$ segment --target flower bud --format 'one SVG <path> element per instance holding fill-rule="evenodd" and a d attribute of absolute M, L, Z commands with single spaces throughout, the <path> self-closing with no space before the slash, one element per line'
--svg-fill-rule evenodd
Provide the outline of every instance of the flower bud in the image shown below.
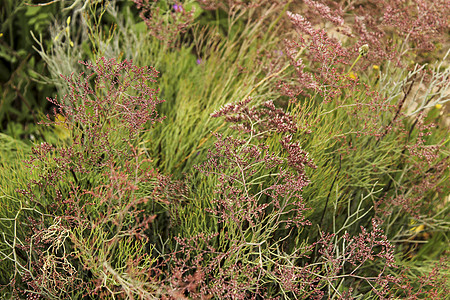
<path fill-rule="evenodd" d="M 366 56 L 368 54 L 369 50 L 369 45 L 367 44 L 362 45 L 359 49 L 359 52 L 361 56 Z"/>

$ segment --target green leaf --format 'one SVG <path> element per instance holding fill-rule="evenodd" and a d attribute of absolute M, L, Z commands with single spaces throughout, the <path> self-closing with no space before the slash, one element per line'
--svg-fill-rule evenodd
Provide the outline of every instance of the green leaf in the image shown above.
<path fill-rule="evenodd" d="M 33 16 L 39 13 L 40 9 L 40 7 L 32 6 L 27 6 L 26 13 L 25 11 L 25 16 L 29 16 L 27 17 Z"/>

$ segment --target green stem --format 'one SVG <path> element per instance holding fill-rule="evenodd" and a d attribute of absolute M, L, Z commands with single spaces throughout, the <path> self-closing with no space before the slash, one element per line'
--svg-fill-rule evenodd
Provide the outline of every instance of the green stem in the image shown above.
<path fill-rule="evenodd" d="M 360 53 L 359 55 L 350 68 L 347 74 L 348 75 L 349 75 L 353 68 L 362 56 Z"/>

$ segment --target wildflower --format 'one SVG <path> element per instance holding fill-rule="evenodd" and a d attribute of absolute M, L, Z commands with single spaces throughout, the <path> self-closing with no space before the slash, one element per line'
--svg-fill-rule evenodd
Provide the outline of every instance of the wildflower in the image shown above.
<path fill-rule="evenodd" d="M 442 104 L 436 104 L 435 107 L 437 109 L 441 109 L 442 108 Z"/>
<path fill-rule="evenodd" d="M 367 55 L 369 51 L 369 47 L 368 44 L 366 44 L 362 45 L 359 49 L 359 52 L 361 56 L 365 56 Z"/>
<path fill-rule="evenodd" d="M 359 60 L 362 57 L 367 55 L 369 50 L 369 46 L 366 44 L 364 44 L 358 49 L 359 53 L 359 55 L 353 63 L 348 72 L 347 75 L 348 76 L 351 78 L 355 79 L 357 77 L 353 75 L 352 77 L 351 73 L 353 72 L 351 72 L 353 68 Z"/>
<path fill-rule="evenodd" d="M 425 226 L 422 224 L 416 227 L 411 228 L 410 230 L 416 233 L 417 234 L 421 232 L 425 229 Z"/>
<path fill-rule="evenodd" d="M 173 8 L 175 11 L 176 12 L 183 12 L 184 10 L 181 4 L 175 4 L 174 3 Z"/>
<path fill-rule="evenodd" d="M 341 15 L 343 11 L 333 11 L 326 5 L 322 3 L 317 3 L 319 2 L 308 0 L 304 0 L 305 4 L 312 8 L 314 13 L 318 14 L 325 19 L 326 19 L 338 26 L 342 26 L 344 24 L 344 20 Z"/>
<path fill-rule="evenodd" d="M 349 72 L 348 77 L 352 79 L 357 79 L 357 75 L 353 72 Z"/>
<path fill-rule="evenodd" d="M 378 71 L 380 68 L 378 65 L 373 65 L 373 70 Z"/>
<path fill-rule="evenodd" d="M 202 62 L 202 59 L 200 58 L 199 57 L 196 61 L 196 62 L 199 66 Z"/>
<path fill-rule="evenodd" d="M 55 115 L 54 131 L 59 138 L 63 140 L 69 137 L 70 137 L 70 132 L 69 127 L 67 124 L 66 119 L 63 115 L 59 114 Z"/>
<path fill-rule="evenodd" d="M 177 40 L 176 36 L 187 31 L 187 30 L 191 25 L 194 20 L 194 10 L 192 7 L 188 12 L 179 1 L 174 1 L 174 3 L 168 11 L 164 13 L 160 13 L 160 9 L 157 3 L 159 1 L 147 0 L 133 0 L 136 6 L 139 11 L 139 15 L 146 24 L 150 34 L 158 39 L 167 43 L 171 47 L 173 47 Z"/>

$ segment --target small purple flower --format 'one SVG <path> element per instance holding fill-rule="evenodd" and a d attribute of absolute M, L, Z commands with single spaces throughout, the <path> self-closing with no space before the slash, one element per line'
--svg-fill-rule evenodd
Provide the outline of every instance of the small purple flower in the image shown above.
<path fill-rule="evenodd" d="M 184 10 L 181 4 L 175 4 L 174 3 L 173 8 L 175 11 L 176 12 L 183 12 Z"/>
<path fill-rule="evenodd" d="M 200 58 L 199 57 L 196 61 L 196 62 L 199 66 L 202 62 L 202 59 Z"/>

